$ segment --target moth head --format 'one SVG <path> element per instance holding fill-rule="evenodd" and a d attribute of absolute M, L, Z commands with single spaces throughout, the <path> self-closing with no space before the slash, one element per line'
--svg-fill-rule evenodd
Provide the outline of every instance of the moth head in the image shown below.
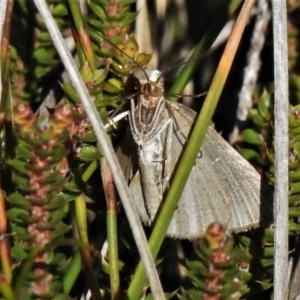
<path fill-rule="evenodd" d="M 163 84 L 163 80 L 160 76 L 161 72 L 157 70 L 143 69 L 137 68 L 132 71 L 132 75 L 139 81 L 140 89 L 140 93 L 146 96 L 158 97 L 162 95 L 163 95 L 164 89 Z"/>
<path fill-rule="evenodd" d="M 147 98 L 154 97 L 152 98 L 157 98 L 163 95 L 163 90 L 160 88 L 156 82 L 154 82 L 150 81 L 143 85 L 142 84 L 140 90 L 141 94 L 142 94 Z"/>

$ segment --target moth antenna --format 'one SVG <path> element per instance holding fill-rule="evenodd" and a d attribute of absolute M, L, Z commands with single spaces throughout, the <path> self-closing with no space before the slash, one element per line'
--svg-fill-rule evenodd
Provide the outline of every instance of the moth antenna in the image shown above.
<path fill-rule="evenodd" d="M 101 43 L 99 44 L 104 47 L 107 50 L 109 50 L 109 47 L 105 47 L 106 44 L 110 45 L 109 46 L 114 48 L 118 53 L 120 57 L 117 58 L 123 63 L 124 62 L 125 63 L 129 61 L 133 62 L 136 66 L 136 68 L 141 69 L 147 80 L 149 80 L 148 76 L 143 67 L 131 57 L 121 49 L 117 46 L 108 40 L 102 35 L 94 30 L 88 26 L 86 26 L 87 29 L 92 38 Z M 125 60 L 124 55 L 126 58 L 126 60 Z M 120 59 L 123 58 L 124 58 L 124 59 Z"/>
<path fill-rule="evenodd" d="M 221 46 L 219 46 L 211 48 L 208 52 L 207 52 L 203 55 L 201 55 L 195 58 L 189 58 L 185 60 L 170 67 L 169 67 L 161 73 L 157 80 L 157 82 L 168 73 L 186 64 L 200 60 L 199 61 L 199 62 L 203 61 L 208 55 L 218 49 Z"/>

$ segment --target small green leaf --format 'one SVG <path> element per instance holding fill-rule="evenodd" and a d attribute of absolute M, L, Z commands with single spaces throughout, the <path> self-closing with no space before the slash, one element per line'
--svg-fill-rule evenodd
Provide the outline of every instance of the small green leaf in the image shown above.
<path fill-rule="evenodd" d="M 136 18 L 138 14 L 138 12 L 132 13 L 127 12 L 126 14 L 119 23 L 121 27 L 125 27 L 131 24 Z"/>
<path fill-rule="evenodd" d="M 59 292 L 61 291 L 62 286 L 62 282 L 59 280 L 55 280 L 53 281 L 52 281 L 50 285 L 50 289 L 51 293 L 55 295 Z M 63 295 L 62 293 L 61 295 Z"/>
<path fill-rule="evenodd" d="M 7 201 L 18 206 L 22 208 L 28 209 L 30 206 L 30 204 L 21 194 L 17 193 L 12 193 L 7 197 Z"/>
<path fill-rule="evenodd" d="M 258 126 L 263 128 L 266 127 L 266 121 L 264 120 L 260 114 L 259 115 L 257 110 L 254 111 L 256 112 L 255 114 L 253 109 L 251 116 L 249 113 L 249 118 Z M 269 123 L 267 123 L 267 124 L 269 127 Z"/>
<path fill-rule="evenodd" d="M 16 237 L 18 239 L 22 239 L 27 240 L 25 239 L 29 239 L 32 237 L 28 234 L 27 229 L 27 228 L 22 225 L 17 224 L 15 223 L 11 223 L 10 225 L 12 228 L 12 232 L 14 233 L 14 237 Z"/>
<path fill-rule="evenodd" d="M 258 110 L 261 116 L 265 119 L 267 118 L 268 119 L 270 118 L 270 114 L 271 98 L 270 93 L 269 95 L 267 91 L 264 91 L 263 95 L 262 95 L 260 100 L 258 104 Z"/>
<path fill-rule="evenodd" d="M 298 207 L 290 207 L 289 210 L 289 217 L 291 218 L 295 217 L 299 217 L 300 215 L 300 208 Z"/>
<path fill-rule="evenodd" d="M 61 262 L 66 260 L 66 258 L 64 254 L 60 253 L 56 253 L 53 257 L 50 262 L 52 264 L 60 264 Z"/>
<path fill-rule="evenodd" d="M 295 183 L 290 183 L 290 193 L 295 194 L 295 193 L 299 193 L 300 191 L 300 182 L 293 182 Z"/>
<path fill-rule="evenodd" d="M 243 140 L 251 144 L 258 145 L 263 145 L 264 143 L 260 134 L 255 131 L 251 129 L 247 129 L 242 132 L 241 136 Z"/>
<path fill-rule="evenodd" d="M 6 214 L 7 218 L 13 222 L 20 223 L 22 223 L 23 224 L 25 220 L 29 220 L 27 219 L 31 216 L 30 215 L 29 211 L 21 208 L 14 207 L 6 212 Z"/>
<path fill-rule="evenodd" d="M 61 86 L 67 97 L 71 100 L 76 103 L 80 102 L 80 99 L 77 93 L 74 88 L 73 88 L 71 84 L 67 83 L 63 83 L 62 85 L 61 83 Z"/>
<path fill-rule="evenodd" d="M 59 222 L 58 223 L 55 229 L 52 233 L 51 238 L 53 239 L 58 237 L 61 236 L 69 231 L 72 227 L 64 224 L 65 223 Z"/>
<path fill-rule="evenodd" d="M 79 136 L 77 135 L 75 136 L 83 142 L 90 143 L 97 141 L 96 140 L 96 139 L 95 135 L 93 131 L 88 131 L 83 134 Z"/>
<path fill-rule="evenodd" d="M 13 181 L 17 184 L 18 188 L 24 191 L 29 192 L 33 192 L 37 191 L 37 188 L 35 188 L 31 187 L 28 179 L 23 177 L 16 173 L 13 173 Z M 68 179 L 67 178 L 63 178 L 59 177 L 61 178 L 56 178 L 56 180 L 55 182 L 51 182 L 51 186 L 49 188 L 48 192 L 50 193 L 60 188 L 66 183 Z"/>
<path fill-rule="evenodd" d="M 55 17 L 60 17 L 67 16 L 68 13 L 67 12 L 66 6 L 63 4 L 58 4 L 54 6 L 51 10 L 51 14 Z"/>
<path fill-rule="evenodd" d="M 12 257 L 16 259 L 17 261 L 21 261 L 27 258 L 28 256 L 28 246 L 23 244 L 18 244 L 13 247 L 12 246 L 11 253 Z"/>
<path fill-rule="evenodd" d="M 65 186 L 65 190 L 71 192 L 80 193 L 85 190 L 85 184 L 82 180 L 76 179 L 71 181 Z"/>
<path fill-rule="evenodd" d="M 257 151 L 252 149 L 246 148 L 237 147 L 238 152 L 247 160 L 249 161 L 250 160 L 256 160 L 260 155 Z"/>
<path fill-rule="evenodd" d="M 38 65 L 40 66 L 36 66 L 34 70 L 34 74 L 36 78 L 40 78 L 45 75 L 49 72 L 49 68 L 48 66 L 44 66 Z"/>
<path fill-rule="evenodd" d="M 108 68 L 104 68 L 106 69 L 101 69 L 95 70 L 94 74 L 94 78 L 93 78 L 95 86 L 96 86 L 102 83 L 105 79 L 108 73 Z"/>
<path fill-rule="evenodd" d="M 51 223 L 54 225 L 55 225 L 55 223 L 59 222 L 64 216 L 65 215 L 65 211 L 61 209 L 56 209 L 58 210 L 53 211 L 50 213 L 48 225 Z M 46 228 L 49 229 L 49 227 Z"/>
<path fill-rule="evenodd" d="M 51 166 L 52 168 L 54 164 L 55 166 L 55 168 L 58 163 L 59 163 L 66 157 L 68 153 L 68 149 L 64 148 L 60 148 L 62 149 L 57 149 L 53 154 L 50 160 L 49 161 L 49 162 Z"/>
<path fill-rule="evenodd" d="M 49 210 L 57 209 L 62 207 L 66 205 L 69 201 L 64 195 L 65 194 L 59 194 L 61 195 L 57 195 L 50 200 L 49 199 L 47 206 L 46 204 L 46 209 Z"/>
<path fill-rule="evenodd" d="M 56 51 L 47 47 L 48 48 L 38 48 L 34 51 L 33 56 L 36 60 L 38 62 L 41 64 L 53 64 L 57 62 L 54 58 L 55 54 L 56 56 Z"/>
<path fill-rule="evenodd" d="M 117 79 L 113 78 L 110 79 L 104 83 L 103 89 L 109 93 L 118 93 L 122 91 L 122 86 L 123 88 L 121 81 Z"/>
<path fill-rule="evenodd" d="M 107 106 L 111 106 L 115 108 L 118 108 L 120 104 L 120 97 L 118 96 L 108 96 L 110 97 L 103 95 L 105 96 L 99 97 L 97 97 L 94 103 L 97 109 L 102 108 Z M 101 119 L 103 120 L 102 117 Z"/>
<path fill-rule="evenodd" d="M 52 126 L 50 125 L 49 124 L 47 119 L 45 124 L 45 120 L 43 120 L 39 118 L 36 123 L 36 131 L 32 137 L 34 140 L 30 141 L 34 144 L 37 138 L 41 143 L 42 145 L 46 145 L 45 144 L 50 148 L 47 144 L 52 138 L 54 133 L 54 130 Z M 47 128 L 42 128 L 45 126 L 47 126 Z M 40 144 L 38 141 L 38 145 Z M 41 150 L 43 149 L 39 149 L 37 150 Z M 41 153 L 43 153 L 42 151 Z"/>
<path fill-rule="evenodd" d="M 238 291 L 240 287 L 239 283 L 233 282 L 233 281 L 231 282 L 227 281 L 227 283 L 223 285 L 223 286 L 222 290 L 220 294 L 224 297 L 226 297 L 226 299 L 230 299 L 230 298 L 234 293 L 238 292 Z"/>
<path fill-rule="evenodd" d="M 55 182 L 56 180 L 60 180 L 64 179 L 61 174 L 58 170 L 54 170 L 56 171 L 53 171 L 53 173 L 46 174 L 48 175 L 44 177 L 46 178 L 41 178 L 41 180 L 39 182 L 44 184 L 51 183 Z"/>
<path fill-rule="evenodd" d="M 85 84 L 86 83 L 90 83 L 88 82 L 92 81 L 93 77 L 94 77 L 94 73 L 92 69 L 87 62 L 80 68 L 80 74 Z"/>
<path fill-rule="evenodd" d="M 16 149 L 16 156 L 25 159 L 31 159 L 33 156 L 34 155 L 32 150 L 28 144 L 24 143 L 24 141 L 20 141 L 17 146 Z"/>
<path fill-rule="evenodd" d="M 76 194 L 70 193 L 72 194 L 68 193 L 66 193 L 65 191 L 62 193 L 60 194 L 63 195 L 64 198 L 68 201 L 72 201 L 78 196 L 77 192 Z"/>
<path fill-rule="evenodd" d="M 15 170 L 22 174 L 24 174 L 28 175 L 29 171 L 28 166 L 30 165 L 22 160 L 18 159 L 13 159 L 7 162 L 9 166 L 10 166 Z"/>
<path fill-rule="evenodd" d="M 101 19 L 99 20 L 105 20 L 106 18 L 106 14 L 104 10 L 99 4 L 95 4 L 91 1 L 88 2 L 89 6 L 94 13 Z"/>
<path fill-rule="evenodd" d="M 69 178 L 65 178 L 59 177 L 61 178 L 56 178 L 58 179 L 54 182 L 52 182 L 50 187 L 49 188 L 49 193 L 53 192 L 60 189 L 61 187 L 67 183 L 68 179 Z"/>
<path fill-rule="evenodd" d="M 95 146 L 89 145 L 84 145 L 81 150 L 78 156 L 82 161 L 93 161 L 99 159 L 101 156 L 100 152 L 98 150 Z"/>
<path fill-rule="evenodd" d="M 47 32 L 39 32 L 38 35 L 38 40 L 40 41 L 44 41 L 48 42 L 52 41 L 51 38 L 50 34 Z"/>
<path fill-rule="evenodd" d="M 300 225 L 296 223 L 295 222 L 290 220 L 289 223 L 289 230 L 292 231 L 299 231 L 300 229 Z"/>

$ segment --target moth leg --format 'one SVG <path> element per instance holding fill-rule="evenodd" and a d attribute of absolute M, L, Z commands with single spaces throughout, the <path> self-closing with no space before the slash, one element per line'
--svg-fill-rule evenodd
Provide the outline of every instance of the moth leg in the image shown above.
<path fill-rule="evenodd" d="M 116 125 L 115 124 L 119 121 L 123 119 L 128 115 L 128 111 L 124 111 L 126 112 L 123 112 L 113 117 L 114 118 L 109 118 L 107 123 L 104 126 L 105 129 L 108 129 L 106 128 L 112 127 L 116 128 Z"/>

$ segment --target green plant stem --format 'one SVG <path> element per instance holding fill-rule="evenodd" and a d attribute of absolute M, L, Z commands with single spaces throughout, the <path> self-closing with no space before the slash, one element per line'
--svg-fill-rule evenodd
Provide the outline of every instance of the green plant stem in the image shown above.
<path fill-rule="evenodd" d="M 109 256 L 110 278 L 110 284 L 112 299 L 117 300 L 115 299 L 120 299 L 120 283 L 118 257 L 118 250 L 117 233 L 116 210 L 108 209 L 107 212 L 107 216 L 108 238 Z"/>
<path fill-rule="evenodd" d="M 0 293 L 4 300 L 14 300 L 16 299 L 14 295 L 14 293 L 9 283 L 6 280 L 4 275 L 0 274 Z"/>
<path fill-rule="evenodd" d="M 10 256 L 10 247 L 8 239 L 4 236 L 2 240 L 0 242 L 0 260 L 1 270 L 3 273 L 5 277 L 7 282 L 10 283 L 12 279 L 12 268 Z"/>
<path fill-rule="evenodd" d="M 95 70 L 95 58 L 90 39 L 83 25 L 82 16 L 80 12 L 79 4 L 78 1 L 70 0 L 68 0 L 69 5 L 74 24 L 76 29 L 76 33 L 75 33 L 78 40 L 76 44 L 78 50 L 82 49 L 86 59 L 93 70 Z M 81 64 L 81 66 L 84 61 L 85 60 L 80 59 Z M 78 43 L 79 41 L 80 46 L 79 48 L 78 45 L 79 47 Z"/>
<path fill-rule="evenodd" d="M 82 194 L 76 198 L 75 201 L 75 205 L 76 217 L 77 225 L 80 241 L 85 242 L 83 243 L 88 243 L 87 225 L 86 214 L 86 205 L 85 198 L 84 194 Z"/>
<path fill-rule="evenodd" d="M 12 267 L 10 255 L 10 245 L 8 240 L 6 236 L 7 228 L 7 223 L 5 205 L 5 201 L 4 196 L 2 190 L 0 190 L 0 243 L 0 268 L 1 272 L 5 277 L 6 282 L 10 284 L 12 279 Z"/>
<path fill-rule="evenodd" d="M 12 101 L 11 97 L 10 73 L 11 61 L 10 57 L 9 44 L 10 31 L 12 14 L 13 6 L 13 1 L 7 1 L 7 7 L 6 16 L 4 22 L 2 30 L 1 51 L 1 79 L 2 89 L 1 93 L 0 114 L 0 130 L 1 134 L 4 128 L 5 132 L 5 142 L 10 142 L 5 144 L 5 152 L 4 156 L 7 158 L 9 153 L 14 153 L 9 149 L 12 144 L 13 139 L 7 137 L 9 134 L 10 129 L 11 131 L 11 126 L 8 121 L 12 119 L 11 113 Z M 9 191 L 8 187 L 10 186 L 4 183 L 3 178 L 1 184 L 6 186 L 6 191 Z"/>
<path fill-rule="evenodd" d="M 84 248 L 80 250 L 84 267 L 84 272 L 87 279 L 88 284 L 92 294 L 93 298 L 98 300 L 102 299 L 100 292 L 99 285 L 98 287 L 97 277 L 93 269 L 93 264 L 91 254 L 89 250 Z M 86 195 L 82 194 L 75 199 L 75 204 L 76 218 L 79 236 L 81 242 L 88 243 L 87 225 L 86 214 L 86 207 L 85 196 Z"/>
<path fill-rule="evenodd" d="M 171 186 L 160 214 L 155 225 L 151 236 L 149 240 L 149 248 L 154 258 L 156 257 L 168 228 L 170 222 L 190 173 L 208 127 L 210 124 L 212 116 L 225 83 L 244 29 L 255 0 L 245 1 L 238 19 L 234 27 L 219 64 L 200 114 L 196 121 L 195 126 L 182 157 L 177 171 L 175 175 Z M 146 281 L 145 273 L 141 262 L 137 268 L 133 279 L 128 291 L 128 300 L 139 299 L 142 293 L 142 288 Z"/>
<path fill-rule="evenodd" d="M 73 256 L 70 264 L 68 267 L 68 271 L 64 274 L 63 279 L 63 289 L 64 293 L 69 294 L 77 278 L 79 273 L 80 273 L 82 261 L 81 255 L 79 251 L 77 251 Z"/>
<path fill-rule="evenodd" d="M 28 278 L 28 275 L 32 269 L 33 264 L 36 258 L 39 254 L 41 250 L 41 248 L 37 246 L 31 250 L 22 267 L 17 277 L 15 278 L 17 279 L 14 288 L 15 299 L 19 299 L 19 294 L 23 286 L 25 286 L 26 279 Z"/>
<path fill-rule="evenodd" d="M 74 24 L 77 30 L 78 30 L 84 27 L 83 26 L 82 17 L 80 12 L 79 3 L 77 1 L 69 0 L 68 1 L 69 7 L 70 9 Z"/>
<path fill-rule="evenodd" d="M 105 158 L 101 158 L 101 171 L 104 190 L 106 199 L 107 207 L 107 223 L 108 243 L 109 265 L 110 283 L 111 295 L 111 299 L 115 300 L 120 299 L 120 288 L 119 265 L 118 249 L 117 230 L 117 196 L 115 190 L 111 173 Z"/>
<path fill-rule="evenodd" d="M 3 122 L 5 114 L 7 114 L 7 110 L 11 108 L 10 101 L 11 97 L 9 92 L 10 90 L 10 59 L 9 42 L 11 22 L 13 6 L 13 1 L 8 1 L 7 4 L 6 16 L 4 22 L 2 30 L 1 51 L 1 76 L 2 90 L 0 108 L 0 128 L 1 132 L 4 125 L 4 122 Z M 7 120 L 9 118 L 6 116 Z"/>
<path fill-rule="evenodd" d="M 64 274 L 63 281 L 63 289 L 65 293 L 69 293 L 73 286 L 81 270 L 82 264 L 82 260 L 81 255 L 79 251 L 77 251 L 74 255 L 66 273 Z M 82 176 L 83 181 L 87 181 L 94 172 L 96 169 L 98 164 L 97 161 L 93 161 L 87 168 Z M 80 223 L 83 228 L 87 226 L 86 224 Z M 82 203 L 77 205 L 79 208 L 84 204 Z M 86 208 L 83 209 L 86 211 Z"/>
<path fill-rule="evenodd" d="M 98 162 L 97 161 L 93 161 L 88 167 L 85 171 L 82 176 L 83 181 L 86 182 L 91 176 L 97 168 L 98 164 Z"/>

